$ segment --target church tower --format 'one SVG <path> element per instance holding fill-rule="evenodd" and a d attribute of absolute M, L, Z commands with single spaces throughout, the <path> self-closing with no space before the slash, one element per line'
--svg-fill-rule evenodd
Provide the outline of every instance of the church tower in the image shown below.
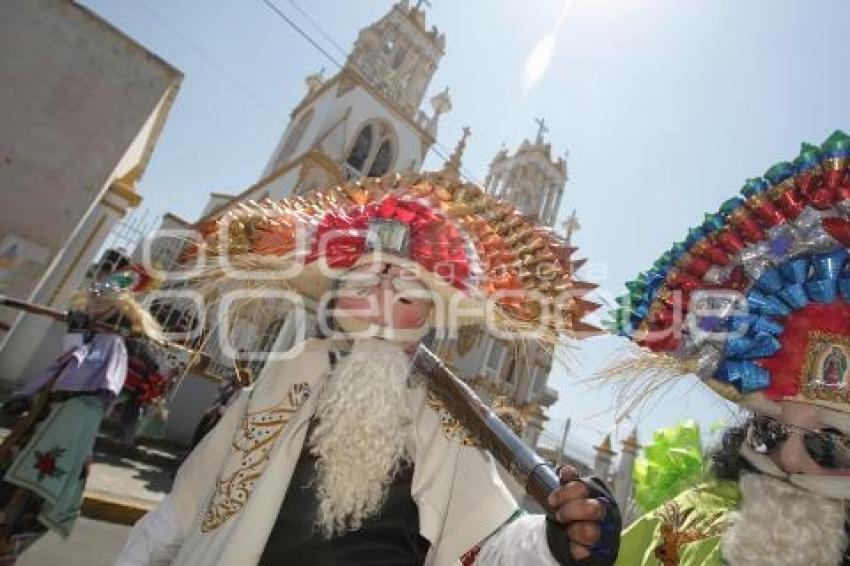
<path fill-rule="evenodd" d="M 606 482 L 610 482 L 611 478 L 611 469 L 616 452 L 612 450 L 611 441 L 611 435 L 607 434 L 600 445 L 594 447 L 596 453 L 594 463 L 594 472 L 599 478 Z"/>
<path fill-rule="evenodd" d="M 238 197 L 256 199 L 267 196 L 283 198 L 319 187 L 354 181 L 363 176 L 378 176 L 391 172 L 415 171 L 420 168 L 428 149 L 435 142 L 439 117 L 452 109 L 447 88 L 430 98 L 431 113 L 421 110 L 430 82 L 444 53 L 445 37 L 434 27 L 428 28 L 422 0 L 411 6 L 407 0 L 402 0 L 378 21 L 361 31 L 342 69 L 327 79 L 322 70 L 305 78 L 307 90 L 305 97 L 291 112 L 291 120 L 257 184 Z"/>
<path fill-rule="evenodd" d="M 629 524 L 634 517 L 635 507 L 633 504 L 634 483 L 633 476 L 634 467 L 636 459 L 641 447 L 638 441 L 637 432 L 637 428 L 635 427 L 628 438 L 622 442 L 622 449 L 614 483 L 614 494 L 622 513 L 625 524 Z"/>
<path fill-rule="evenodd" d="M 566 183 L 568 179 L 566 161 L 563 157 L 553 158 L 550 144 L 544 141 L 544 135 L 548 130 L 542 118 L 537 120 L 538 130 L 535 142 L 525 139 L 513 155 L 509 155 L 505 149 L 499 151 L 491 163 L 485 181 L 485 187 L 490 194 L 508 201 L 526 214 L 535 218 L 540 223 L 552 227 L 555 223 Z"/>
<path fill-rule="evenodd" d="M 485 330 L 470 328 L 461 331 L 455 345 L 454 365 L 465 374 L 475 376 L 473 383 L 479 391 L 492 391 L 491 397 L 504 399 L 520 411 L 526 423 L 524 438 L 532 447 L 537 444 L 546 422 L 545 410 L 558 400 L 558 392 L 548 384 L 553 361 L 552 352 L 533 341 L 507 340 Z M 545 122 L 540 118 L 535 143 L 525 140 L 512 156 L 503 149 L 497 153 L 491 164 L 485 180 L 485 188 L 489 193 L 512 203 L 521 211 L 543 225 L 554 226 L 567 178 L 566 161 L 562 158 L 552 159 L 551 144 L 544 142 Z M 569 238 L 578 225 L 576 221 L 565 226 Z M 580 262 L 571 267 L 578 268 Z"/>

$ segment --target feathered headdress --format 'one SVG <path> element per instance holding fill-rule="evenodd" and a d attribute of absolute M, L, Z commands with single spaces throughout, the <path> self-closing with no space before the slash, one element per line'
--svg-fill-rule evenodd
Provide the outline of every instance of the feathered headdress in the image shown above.
<path fill-rule="evenodd" d="M 667 375 L 692 372 L 733 402 L 754 396 L 774 401 L 792 399 L 850 412 L 850 266 L 847 262 L 850 239 L 850 136 L 837 130 L 819 147 L 805 143 L 795 161 L 776 163 L 762 177 L 747 180 L 739 195 L 724 202 L 717 213 L 707 214 L 703 223 L 690 229 L 684 241 L 676 243 L 648 270 L 626 284 L 628 294 L 619 298 L 611 328 L 652 352 L 615 368 L 620 375 L 632 370 L 648 370 Z M 640 383 L 630 383 L 632 391 L 641 389 Z"/>
<path fill-rule="evenodd" d="M 157 321 L 137 300 L 138 295 L 147 291 L 155 286 L 156 280 L 139 265 L 134 264 L 122 271 L 114 273 L 103 280 L 93 282 L 87 289 L 76 292 L 70 299 L 71 309 L 86 309 L 91 305 L 96 305 L 98 309 L 104 311 L 104 316 L 119 315 L 133 331 L 139 333 L 156 342 L 163 342 L 162 329 Z"/>

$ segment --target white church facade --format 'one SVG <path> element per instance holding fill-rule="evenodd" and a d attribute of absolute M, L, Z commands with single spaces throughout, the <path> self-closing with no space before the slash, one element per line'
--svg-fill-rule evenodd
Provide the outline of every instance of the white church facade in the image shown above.
<path fill-rule="evenodd" d="M 306 77 L 307 92 L 304 98 L 290 113 L 290 121 L 258 182 L 235 198 L 239 199 L 284 198 L 327 186 L 354 181 L 364 176 L 380 176 L 390 172 L 418 171 L 429 149 L 435 141 L 440 116 L 452 109 L 448 88 L 430 97 L 431 113 L 420 109 L 425 98 L 431 79 L 444 52 L 445 38 L 434 28 L 426 29 L 425 12 L 400 1 L 380 20 L 361 31 L 342 69 L 328 79 L 320 72 Z M 217 213 L 233 201 L 232 197 L 218 209 L 210 210 L 205 215 Z"/>
<path fill-rule="evenodd" d="M 213 193 L 199 221 L 215 217 L 240 201 L 291 197 L 319 188 L 393 172 L 419 171 L 427 152 L 436 139 L 440 117 L 452 109 L 448 89 L 431 89 L 430 82 L 444 53 L 445 37 L 434 28 L 427 28 L 425 11 L 403 0 L 395 4 L 383 18 L 361 31 L 342 69 L 326 79 L 321 72 L 306 77 L 307 95 L 290 113 L 291 120 L 256 184 L 235 196 Z M 440 345 L 440 354 L 492 401 L 498 398 L 520 409 L 527 421 L 526 440 L 535 445 L 545 422 L 543 411 L 557 400 L 559 394 L 547 384 L 553 355 L 533 345 L 499 340 L 479 328 L 466 329 L 456 341 Z M 516 204 L 522 211 L 548 226 L 554 225 L 567 180 L 566 159 L 553 156 L 550 145 L 543 140 L 545 129 L 542 120 L 535 142 L 524 141 L 512 156 L 501 150 L 490 165 L 485 189 Z M 174 401 L 182 409 L 173 412 L 166 431 L 174 440 L 187 441 L 197 421 L 215 394 L 215 379 L 236 371 L 234 362 L 217 349 L 215 336 L 203 342 L 214 361 L 204 369 L 197 368 L 183 381 Z M 269 304 L 247 316 L 230 337 L 236 350 L 255 352 L 287 349 L 295 338 L 299 324 L 312 321 L 293 321 L 285 306 Z M 172 268 L 179 257 L 179 239 L 164 237 L 153 242 L 151 262 L 162 269 Z M 192 224 L 167 214 L 162 227 L 171 230 L 191 230 Z M 468 135 L 466 131 L 449 165 L 456 167 Z M 258 372 L 263 364 L 254 360 L 248 365 Z M 420 109 L 427 102 L 429 110 Z"/>

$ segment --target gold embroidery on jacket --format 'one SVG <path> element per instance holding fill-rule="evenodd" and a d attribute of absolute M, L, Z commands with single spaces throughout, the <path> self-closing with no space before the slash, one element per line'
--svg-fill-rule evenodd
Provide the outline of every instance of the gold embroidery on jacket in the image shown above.
<path fill-rule="evenodd" d="M 201 526 L 201 533 L 213 531 L 241 510 L 253 491 L 256 481 L 260 478 L 270 459 L 270 454 L 285 426 L 294 414 L 310 396 L 310 386 L 306 383 L 299 383 L 292 386 L 281 403 L 272 408 L 254 412 L 247 412 L 243 417 L 232 444 L 232 448 L 239 456 L 239 468 L 225 478 L 217 480 L 215 490 L 212 496 Z"/>
<path fill-rule="evenodd" d="M 436 412 L 444 435 L 450 440 L 459 442 L 463 445 L 480 447 L 480 443 L 474 434 L 472 433 L 457 420 L 451 414 L 441 399 L 429 389 L 427 393 L 427 397 L 426 402 L 427 406 Z"/>

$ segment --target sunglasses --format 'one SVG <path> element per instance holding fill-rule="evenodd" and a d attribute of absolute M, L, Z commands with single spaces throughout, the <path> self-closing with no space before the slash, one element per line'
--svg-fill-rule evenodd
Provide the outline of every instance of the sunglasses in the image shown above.
<path fill-rule="evenodd" d="M 757 416 L 751 425 L 747 441 L 753 450 L 761 454 L 772 454 L 795 433 L 800 434 L 802 438 L 803 446 L 812 460 L 825 469 L 837 470 L 842 469 L 850 469 L 850 439 L 842 432 L 833 428 L 825 428 L 818 430 L 811 430 L 796 426 L 782 423 L 771 417 L 765 416 Z"/>
<path fill-rule="evenodd" d="M 424 294 L 427 290 L 427 286 L 416 278 L 402 273 L 395 272 L 391 269 L 386 269 L 382 272 L 375 272 L 373 268 L 367 271 L 351 271 L 344 275 L 340 280 L 339 288 L 349 290 L 365 290 L 373 288 L 377 286 L 385 279 L 389 280 L 391 286 L 394 291 L 398 293 L 420 293 Z"/>

